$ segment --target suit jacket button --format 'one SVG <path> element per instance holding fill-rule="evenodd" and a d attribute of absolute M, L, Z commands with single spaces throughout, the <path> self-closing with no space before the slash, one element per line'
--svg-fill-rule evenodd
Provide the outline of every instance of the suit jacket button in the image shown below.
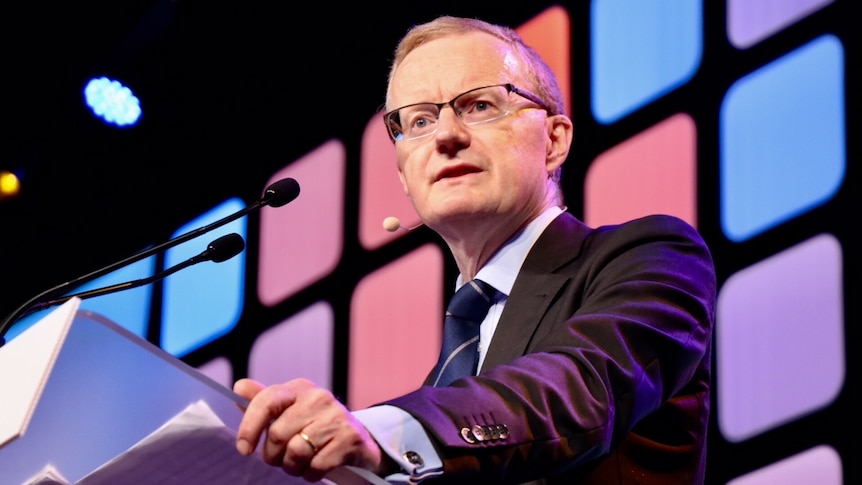
<path fill-rule="evenodd" d="M 470 428 L 465 427 L 460 430 L 461 437 L 465 440 L 464 441 L 470 444 L 475 444 L 476 440 L 471 431 Z"/>
<path fill-rule="evenodd" d="M 424 467 L 424 461 L 418 453 L 413 451 L 408 451 L 403 454 L 403 458 L 407 461 L 413 465 L 417 467 Z"/>

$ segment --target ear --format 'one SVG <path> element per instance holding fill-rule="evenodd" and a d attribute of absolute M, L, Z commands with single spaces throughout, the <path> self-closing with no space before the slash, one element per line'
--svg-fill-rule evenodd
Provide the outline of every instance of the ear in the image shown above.
<path fill-rule="evenodd" d="M 569 153 L 573 137 L 573 123 L 566 115 L 558 114 L 547 118 L 548 140 L 546 159 L 546 170 L 550 174 L 559 168 L 565 161 Z"/>

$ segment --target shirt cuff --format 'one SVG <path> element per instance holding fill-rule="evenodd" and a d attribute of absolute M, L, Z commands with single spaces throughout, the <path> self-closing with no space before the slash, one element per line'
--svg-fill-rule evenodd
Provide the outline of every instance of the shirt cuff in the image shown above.
<path fill-rule="evenodd" d="M 441 475 L 443 471 L 442 462 L 425 430 L 417 420 L 404 410 L 391 405 L 381 405 L 352 412 L 363 424 L 385 453 L 401 467 L 402 471 L 385 477 L 388 482 L 399 484 L 414 484 L 431 477 Z"/>

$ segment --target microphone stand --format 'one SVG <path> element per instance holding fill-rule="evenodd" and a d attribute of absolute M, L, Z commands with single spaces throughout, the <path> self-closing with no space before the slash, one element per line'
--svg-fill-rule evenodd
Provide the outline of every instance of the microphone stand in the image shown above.
<path fill-rule="evenodd" d="M 29 309 L 39 302 L 74 288 L 157 253 L 168 249 L 222 226 L 266 205 L 277 207 L 284 205 L 296 198 L 299 193 L 299 185 L 295 180 L 287 178 L 273 183 L 265 191 L 263 197 L 241 210 L 214 222 L 147 249 L 138 252 L 124 259 L 92 272 L 44 291 L 29 299 L 4 319 L 0 324 L 0 348 L 5 344 L 5 335 L 11 325 L 27 313 Z"/>

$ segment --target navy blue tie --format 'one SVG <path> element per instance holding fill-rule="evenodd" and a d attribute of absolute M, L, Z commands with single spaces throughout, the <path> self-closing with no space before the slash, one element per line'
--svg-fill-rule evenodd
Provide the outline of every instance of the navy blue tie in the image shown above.
<path fill-rule="evenodd" d="M 482 281 L 474 279 L 461 287 L 453 296 L 447 309 L 444 325 L 443 344 L 438 362 L 433 373 L 432 385 L 436 387 L 445 386 L 458 378 L 475 374 L 478 366 L 479 328 L 494 300 L 497 292 L 493 287 Z"/>

